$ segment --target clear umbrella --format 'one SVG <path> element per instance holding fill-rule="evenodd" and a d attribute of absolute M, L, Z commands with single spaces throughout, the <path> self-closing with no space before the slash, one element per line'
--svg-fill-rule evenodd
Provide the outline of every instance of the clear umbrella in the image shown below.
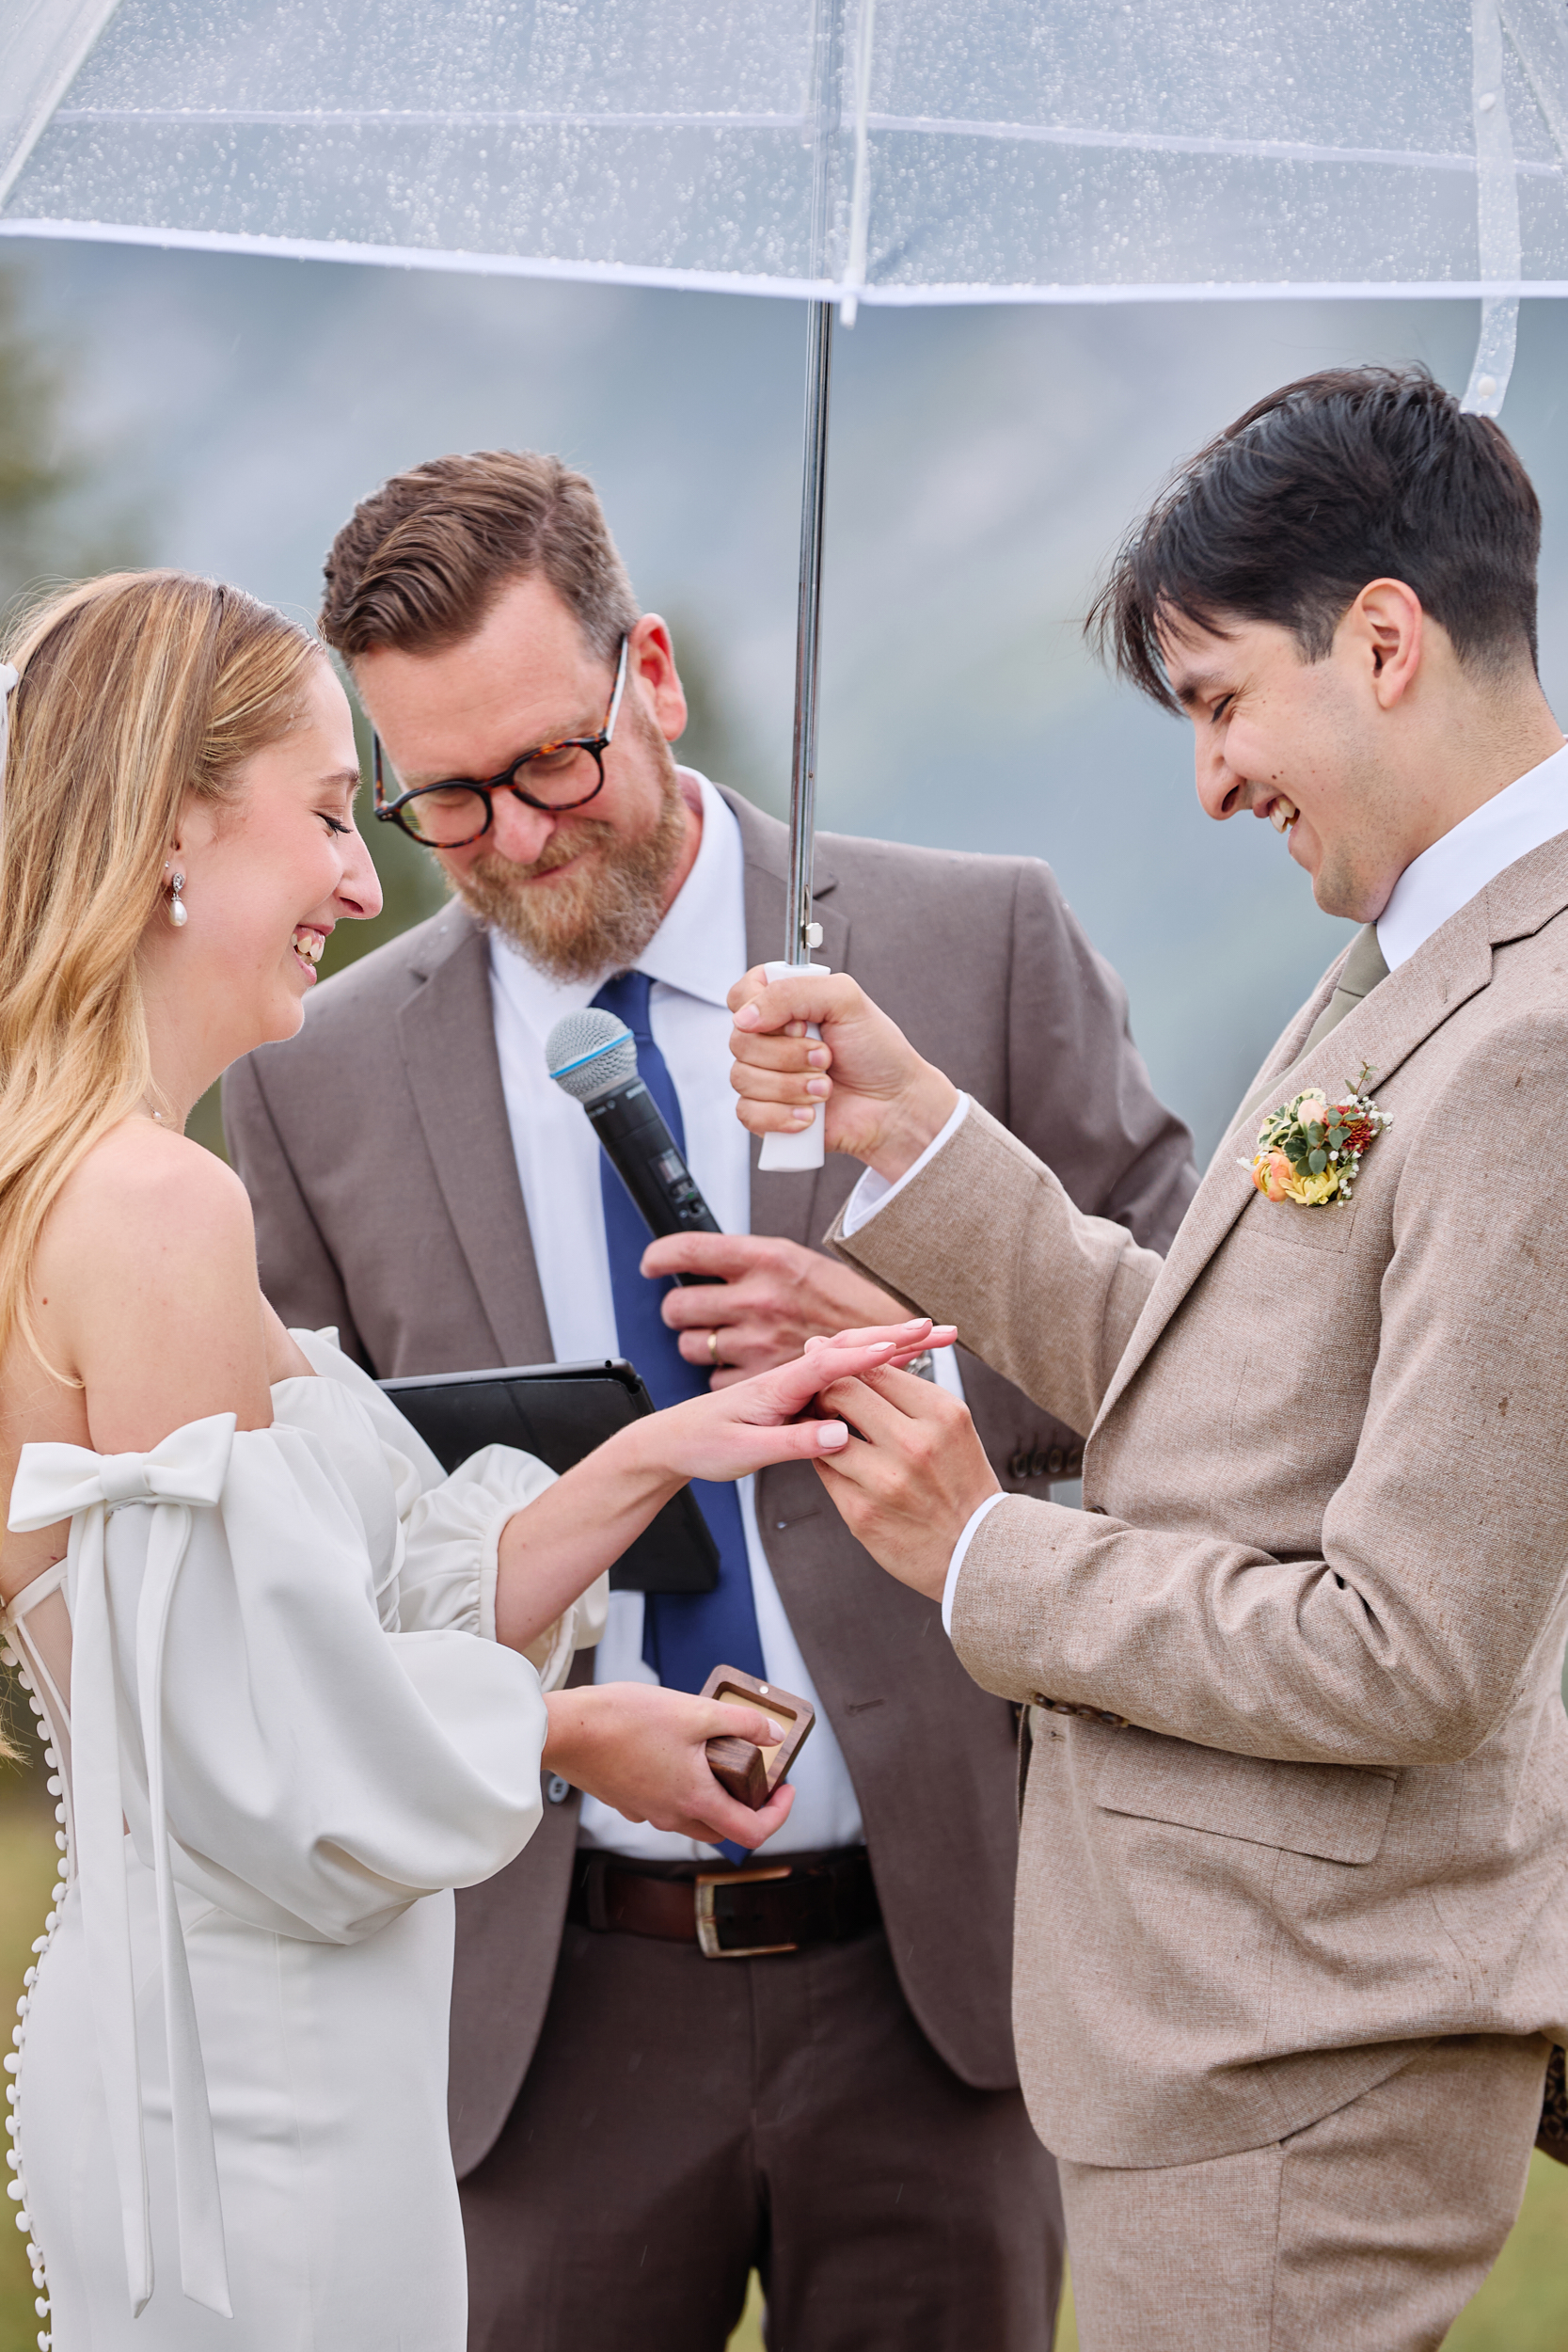
<path fill-rule="evenodd" d="M 1520 295 L 1568 294 L 1568 18 L 1553 0 L 0 0 L 0 234 L 66 236 L 795 297 L 810 306 L 787 961 L 809 961 L 818 609 L 832 318 L 852 324 L 858 305 L 1347 296 L 1481 297 L 1481 330 L 1465 405 L 1496 415 L 1507 391 Z"/>

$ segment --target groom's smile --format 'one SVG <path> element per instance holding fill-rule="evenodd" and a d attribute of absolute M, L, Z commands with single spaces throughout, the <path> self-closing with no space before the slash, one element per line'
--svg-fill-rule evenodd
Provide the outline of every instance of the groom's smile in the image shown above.
<path fill-rule="evenodd" d="M 1310 877 L 1323 911 L 1367 922 L 1379 916 L 1400 872 L 1452 818 L 1439 818 L 1422 774 L 1437 771 L 1439 743 L 1427 741 L 1433 710 L 1433 674 L 1455 669 L 1451 642 L 1402 582 L 1374 580 L 1349 606 L 1319 658 L 1308 658 L 1295 630 L 1271 622 L 1171 617 L 1159 637 L 1169 687 L 1196 730 L 1196 787 L 1206 814 L 1221 821 L 1249 810 L 1284 834 L 1291 858 Z"/>

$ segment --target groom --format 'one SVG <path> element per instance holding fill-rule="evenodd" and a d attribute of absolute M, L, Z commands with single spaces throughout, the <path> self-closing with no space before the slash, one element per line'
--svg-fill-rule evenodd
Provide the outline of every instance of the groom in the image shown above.
<path fill-rule="evenodd" d="M 1211 1167 L 1164 1263 L 1070 1201 L 1046 1168 L 917 1052 L 848 978 L 742 986 L 736 1033 L 751 1127 L 787 1126 L 802 1098 L 799 1020 L 817 1019 L 833 1063 L 828 1142 L 868 1163 L 833 1235 L 849 1263 L 935 1316 L 1048 1408 L 1089 1427 L 1083 1513 L 1000 1493 L 958 1405 L 898 1375 L 828 1392 L 862 1436 L 823 1481 L 858 1536 L 906 1585 L 941 1602 L 957 1652 L 981 1687 L 1029 1706 L 1033 1738 L 1021 1850 L 1015 2017 L 1030 2112 L 1060 2165 L 1085 2344 L 1214 2352 L 1332 2345 L 1404 2352 L 1437 2346 L 1501 2247 L 1521 2198 L 1551 2042 L 1568 2042 L 1568 1728 L 1560 1693 L 1568 1599 L 1568 756 L 1535 675 L 1537 500 L 1507 439 L 1417 370 L 1312 376 L 1261 402 L 1183 469 L 1125 548 L 1096 610 L 1123 675 L 1193 723 L 1205 811 L 1270 819 L 1325 909 L 1366 926 L 1284 1033 Z"/>

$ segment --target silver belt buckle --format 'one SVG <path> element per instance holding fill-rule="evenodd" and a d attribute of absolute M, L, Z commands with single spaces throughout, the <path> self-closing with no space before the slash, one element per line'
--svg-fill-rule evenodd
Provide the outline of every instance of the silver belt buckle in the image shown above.
<path fill-rule="evenodd" d="M 781 1880 L 792 1876 L 790 1865 L 721 1873 L 699 1874 L 695 1880 L 694 1907 L 697 1942 L 703 1957 L 708 1960 L 778 1955 L 799 1950 L 799 1945 L 792 1943 L 746 1947 L 722 1946 L 720 1941 L 720 1925 L 715 1913 L 715 1889 L 721 1886 Z"/>

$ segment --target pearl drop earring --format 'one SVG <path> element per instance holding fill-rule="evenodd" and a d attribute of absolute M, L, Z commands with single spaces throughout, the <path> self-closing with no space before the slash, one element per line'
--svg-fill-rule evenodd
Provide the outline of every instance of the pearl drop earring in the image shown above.
<path fill-rule="evenodd" d="M 188 911 L 182 898 L 185 878 L 182 871 L 175 870 L 170 874 L 168 916 L 171 924 L 178 929 L 183 927 L 188 919 Z"/>

